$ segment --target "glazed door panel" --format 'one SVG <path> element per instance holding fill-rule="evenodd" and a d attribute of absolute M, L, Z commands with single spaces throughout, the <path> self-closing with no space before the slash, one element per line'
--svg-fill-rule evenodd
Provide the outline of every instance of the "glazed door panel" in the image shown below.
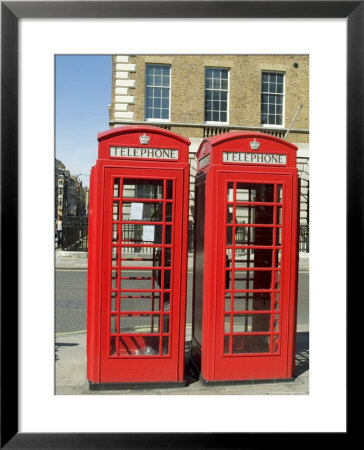
<path fill-rule="evenodd" d="M 105 207 L 103 257 L 103 289 L 101 327 L 101 366 L 100 370 L 102 382 L 123 381 L 127 382 L 160 381 L 175 381 L 177 376 L 179 321 L 181 312 L 179 303 L 181 286 L 179 277 L 182 251 L 181 242 L 183 202 L 183 173 L 175 171 L 149 170 L 147 176 L 141 177 L 138 171 L 132 169 L 122 170 L 107 168 L 105 182 Z"/>
<path fill-rule="evenodd" d="M 223 230 L 218 239 L 218 275 L 224 278 L 217 281 L 218 292 L 215 367 L 215 376 L 219 379 L 255 379 L 286 378 L 288 339 L 287 323 L 289 316 L 289 296 L 291 236 L 292 178 L 288 175 L 230 174 L 223 173 L 219 175 L 219 207 L 221 212 L 219 229 Z"/>

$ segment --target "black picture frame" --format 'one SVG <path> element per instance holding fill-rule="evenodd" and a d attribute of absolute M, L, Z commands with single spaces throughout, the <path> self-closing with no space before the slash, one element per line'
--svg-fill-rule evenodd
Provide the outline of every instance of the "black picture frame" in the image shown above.
<path fill-rule="evenodd" d="M 217 449 L 236 448 L 260 448 L 262 441 L 270 437 L 266 434 L 246 433 L 242 438 L 241 433 L 119 433 L 18 433 L 18 352 L 18 330 L 8 318 L 18 316 L 18 256 L 18 55 L 18 21 L 23 18 L 235 18 L 347 18 L 347 24 L 347 173 L 346 237 L 347 251 L 346 271 L 347 289 L 346 304 L 362 291 L 358 284 L 363 276 L 364 194 L 364 144 L 364 1 L 262 1 L 249 1 L 109 1 L 1 1 L 1 225 L 1 435 L 1 448 L 12 449 L 69 449 L 131 449 L 148 448 L 152 449 L 211 448 Z M 283 447 L 289 439 L 297 439 L 288 433 L 273 437 L 280 442 L 273 445 Z M 192 411 L 187 421 L 198 420 L 198 412 Z M 337 433 L 342 437 L 349 437 L 349 427 L 347 433 Z M 10 291 L 12 301 L 6 300 Z"/>

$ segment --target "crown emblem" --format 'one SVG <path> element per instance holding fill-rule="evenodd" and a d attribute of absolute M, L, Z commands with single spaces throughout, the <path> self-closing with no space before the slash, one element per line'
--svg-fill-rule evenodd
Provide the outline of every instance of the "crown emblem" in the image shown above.
<path fill-rule="evenodd" d="M 250 146 L 252 150 L 259 150 L 260 144 L 254 137 L 254 139 L 255 140 L 250 142 Z"/>
<path fill-rule="evenodd" d="M 139 137 L 140 143 L 145 145 L 149 143 L 150 137 L 148 136 L 144 133 L 144 134 Z"/>

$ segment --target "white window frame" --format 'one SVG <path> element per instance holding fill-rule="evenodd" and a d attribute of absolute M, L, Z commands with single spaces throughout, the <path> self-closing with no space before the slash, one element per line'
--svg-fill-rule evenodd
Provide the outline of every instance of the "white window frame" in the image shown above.
<path fill-rule="evenodd" d="M 171 118 L 171 90 L 172 70 L 172 66 L 169 64 L 150 63 L 146 63 L 145 68 L 145 98 L 144 113 L 145 121 L 152 122 L 170 122 Z M 169 72 L 170 70 L 169 77 L 170 81 L 168 89 L 169 89 L 169 95 L 168 114 L 168 118 L 164 119 L 165 118 L 151 118 L 147 117 L 147 88 L 153 86 L 148 86 L 147 83 L 147 66 L 160 66 L 169 67 Z M 162 88 L 166 88 L 165 86 L 161 87 Z M 152 87 L 156 87 L 158 86 L 154 86 Z"/>
<path fill-rule="evenodd" d="M 204 84 L 205 82 L 204 89 L 204 123 L 210 125 L 221 125 L 221 124 L 225 125 L 229 124 L 229 117 L 230 89 L 230 69 L 226 67 L 219 67 L 207 66 L 205 67 L 204 80 Z M 205 120 L 206 112 L 205 104 L 206 98 L 206 90 L 207 92 L 206 83 L 206 70 L 208 69 L 227 70 L 228 74 L 228 78 L 227 97 L 227 110 L 226 112 L 227 116 L 227 120 L 225 121 L 207 121 Z M 221 91 L 221 89 L 215 89 L 217 91 Z M 208 89 L 212 91 L 215 90 L 213 89 Z"/>
<path fill-rule="evenodd" d="M 285 128 L 285 92 L 286 78 L 286 74 L 284 71 L 262 70 L 261 73 L 261 78 L 260 82 L 261 88 L 261 95 L 263 95 L 262 84 L 263 75 L 264 73 L 271 74 L 278 74 L 283 75 L 283 94 L 265 93 L 263 94 L 270 95 L 280 95 L 283 97 L 282 108 L 282 123 L 281 125 L 273 124 L 263 124 L 261 123 L 261 127 L 264 128 L 276 128 L 278 129 Z M 260 116 L 262 116 L 262 101 L 261 99 L 260 106 L 261 110 L 260 111 Z M 261 118 L 260 117 L 260 122 L 261 122 Z"/>

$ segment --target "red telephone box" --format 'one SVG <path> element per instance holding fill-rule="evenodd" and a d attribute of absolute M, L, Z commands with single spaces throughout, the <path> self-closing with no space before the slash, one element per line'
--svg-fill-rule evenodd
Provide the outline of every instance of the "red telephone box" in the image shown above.
<path fill-rule="evenodd" d="M 237 381 L 292 379 L 294 373 L 295 351 L 297 280 L 298 173 L 296 166 L 296 146 L 278 138 L 261 133 L 231 132 L 203 140 L 197 152 L 198 164 L 195 189 L 195 263 L 194 267 L 192 345 L 191 358 L 199 371 L 201 380 L 207 383 Z"/>
<path fill-rule="evenodd" d="M 91 172 L 89 211 L 89 242 L 87 340 L 87 375 L 91 389 L 114 387 L 160 384 L 184 385 L 184 350 L 186 298 L 189 168 L 189 140 L 164 129 L 150 126 L 126 126 L 108 130 L 98 135 L 99 147 L 97 161 Z"/>

